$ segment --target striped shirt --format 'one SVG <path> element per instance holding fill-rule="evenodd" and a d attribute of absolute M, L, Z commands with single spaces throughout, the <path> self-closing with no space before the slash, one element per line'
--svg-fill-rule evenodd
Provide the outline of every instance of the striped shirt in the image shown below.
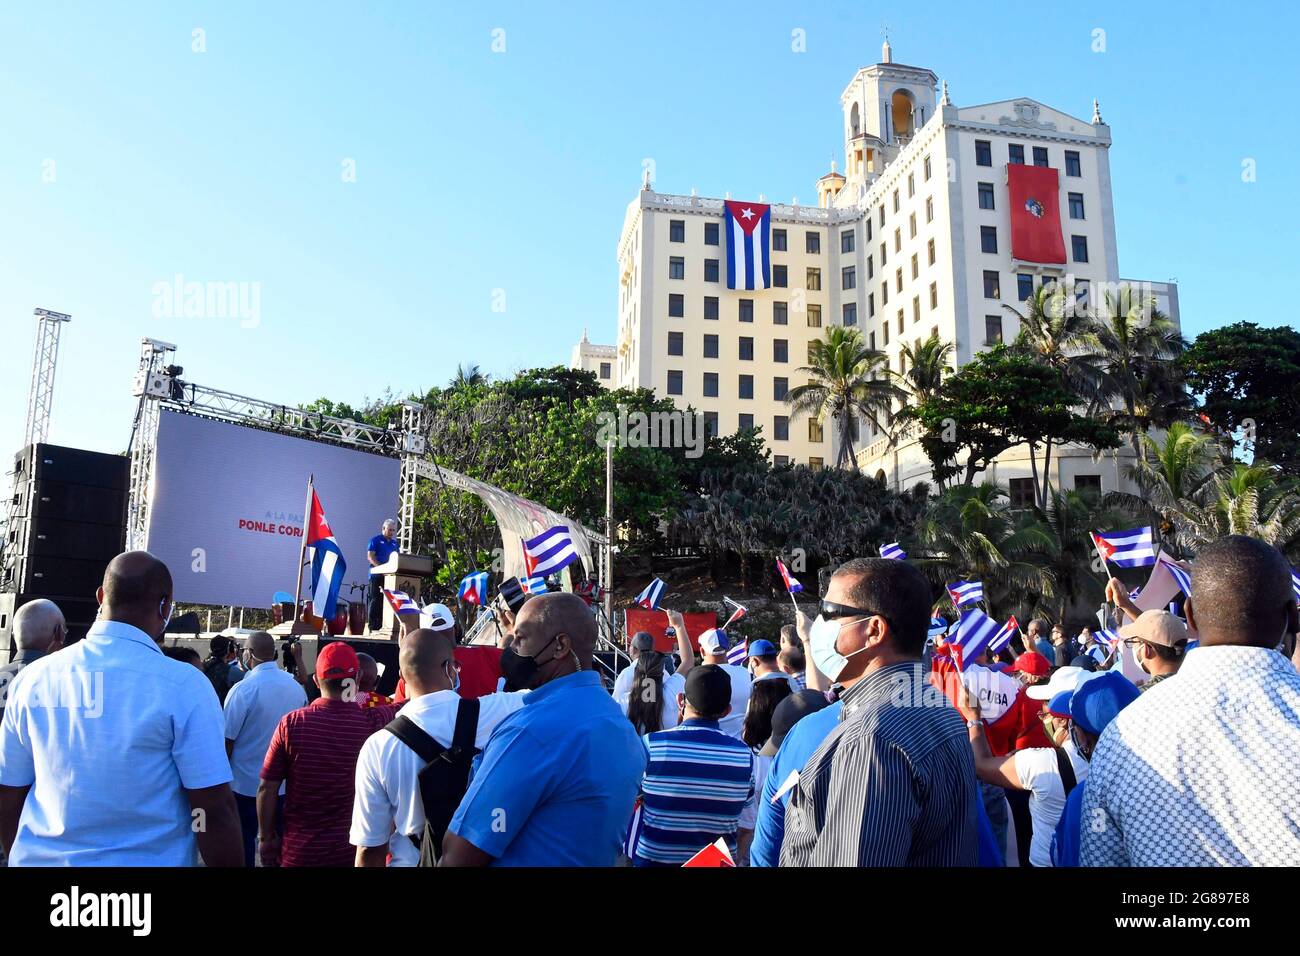
<path fill-rule="evenodd" d="M 634 863 L 680 864 L 722 836 L 734 855 L 736 830 L 741 813 L 754 794 L 754 756 L 749 747 L 737 738 L 721 731 L 718 721 L 692 718 L 669 730 L 648 734 L 643 737 L 650 758 L 641 783 L 642 801 L 631 842 Z"/>
<path fill-rule="evenodd" d="M 978 847 L 974 762 L 963 719 L 938 691 L 930 686 L 919 661 L 888 665 L 869 674 L 841 694 L 841 722 L 811 756 L 791 793 L 780 860 L 781 866 L 976 866 Z"/>
<path fill-rule="evenodd" d="M 359 753 L 369 736 L 390 723 L 396 712 L 396 706 L 360 707 L 355 701 L 321 698 L 282 717 L 272 738 L 261 771 L 262 779 L 285 780 L 284 825 L 280 862 L 282 866 L 353 866 L 355 851 L 349 840 L 354 794 L 355 770 Z"/>

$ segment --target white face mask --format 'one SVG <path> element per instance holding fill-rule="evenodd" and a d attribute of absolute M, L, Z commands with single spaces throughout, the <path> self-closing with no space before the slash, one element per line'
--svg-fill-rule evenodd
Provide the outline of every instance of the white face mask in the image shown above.
<path fill-rule="evenodd" d="M 833 682 L 843 673 L 849 658 L 868 649 L 865 646 L 847 655 L 840 654 L 837 649 L 838 635 L 842 628 L 864 623 L 864 619 L 841 624 L 825 619 L 820 613 L 810 628 L 810 646 L 813 660 L 819 671 Z"/>

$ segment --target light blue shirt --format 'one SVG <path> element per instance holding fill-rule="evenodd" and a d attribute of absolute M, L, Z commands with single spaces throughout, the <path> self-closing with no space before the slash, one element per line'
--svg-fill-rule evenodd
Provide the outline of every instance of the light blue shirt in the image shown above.
<path fill-rule="evenodd" d="M 762 793 L 758 804 L 754 835 L 750 849 L 750 864 L 754 867 L 778 867 L 784 833 L 785 811 L 790 799 L 789 790 L 773 803 L 776 793 L 793 771 L 801 771 L 808 760 L 839 722 L 842 705 L 837 701 L 800 719 L 790 728 L 777 751 L 762 787 Z"/>
<path fill-rule="evenodd" d="M 582 671 L 550 681 L 527 695 L 523 707 L 503 721 L 489 738 L 467 791 L 448 829 L 493 857 L 495 866 L 613 866 L 619 855 L 647 759 L 647 751 L 627 718 L 592 671 Z"/>
<path fill-rule="evenodd" d="M 0 729 L 0 785 L 31 788 L 23 806 L 9 864 L 13 866 L 191 866 L 197 859 L 187 789 L 202 789 L 230 782 L 231 770 L 225 754 L 220 704 L 207 677 L 193 665 L 167 658 L 149 635 L 122 622 L 96 621 L 83 640 L 31 664 L 14 681 Z"/>
<path fill-rule="evenodd" d="M 225 739 L 235 741 L 230 757 L 234 792 L 246 796 L 255 796 L 260 782 L 260 772 L 268 747 L 281 718 L 286 714 L 307 705 L 306 694 L 301 684 L 273 660 L 259 664 L 245 674 L 244 678 L 229 689 L 224 706 Z M 283 782 L 279 793 L 285 792 Z"/>

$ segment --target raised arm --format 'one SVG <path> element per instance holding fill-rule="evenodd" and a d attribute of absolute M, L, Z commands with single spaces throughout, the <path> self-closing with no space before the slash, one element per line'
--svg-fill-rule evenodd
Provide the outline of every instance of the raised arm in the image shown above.
<path fill-rule="evenodd" d="M 676 672 L 684 678 L 695 665 L 694 651 L 690 642 L 683 615 L 677 611 L 665 609 L 665 611 L 675 632 L 681 663 Z"/>

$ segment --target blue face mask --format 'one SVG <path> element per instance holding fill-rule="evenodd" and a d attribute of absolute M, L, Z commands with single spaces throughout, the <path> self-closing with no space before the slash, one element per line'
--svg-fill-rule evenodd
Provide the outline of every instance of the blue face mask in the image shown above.
<path fill-rule="evenodd" d="M 863 623 L 862 620 L 839 624 L 832 620 L 827 620 L 820 614 L 810 627 L 810 646 L 813 660 L 819 671 L 833 682 L 837 680 L 847 665 L 849 658 L 867 649 L 866 645 L 848 655 L 841 655 L 837 649 L 838 636 L 843 627 Z"/>

